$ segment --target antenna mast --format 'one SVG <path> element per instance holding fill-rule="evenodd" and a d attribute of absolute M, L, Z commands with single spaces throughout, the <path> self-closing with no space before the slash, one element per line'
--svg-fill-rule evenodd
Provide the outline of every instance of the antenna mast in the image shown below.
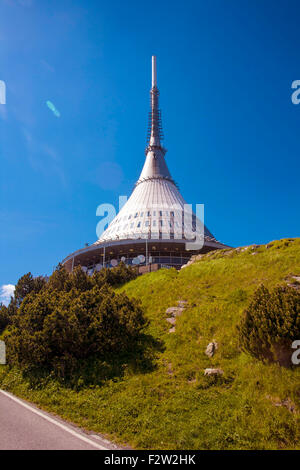
<path fill-rule="evenodd" d="M 149 121 L 147 141 L 148 145 L 146 152 L 149 150 L 149 146 L 154 147 L 158 147 L 162 150 L 161 140 L 163 140 L 163 135 L 161 117 L 161 112 L 159 108 L 159 91 L 157 87 L 157 69 L 156 56 L 152 56 L 152 87 L 150 93 L 150 102 L 151 110 L 149 113 Z"/>

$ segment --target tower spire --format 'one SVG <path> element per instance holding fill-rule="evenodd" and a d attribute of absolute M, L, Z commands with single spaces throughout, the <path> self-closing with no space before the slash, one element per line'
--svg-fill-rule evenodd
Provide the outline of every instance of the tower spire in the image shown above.
<path fill-rule="evenodd" d="M 156 60 L 156 56 L 152 56 L 152 89 L 157 87 L 157 73 Z"/>
<path fill-rule="evenodd" d="M 159 108 L 159 91 L 157 87 L 157 71 L 156 56 L 152 56 L 152 87 L 150 93 L 151 109 L 149 115 L 148 137 L 147 141 L 148 145 L 146 152 L 149 150 L 149 147 L 157 147 L 162 149 L 161 140 L 163 140 L 163 136 L 161 118 L 161 112 Z"/>
<path fill-rule="evenodd" d="M 151 108 L 149 114 L 149 120 L 145 163 L 139 179 L 136 184 L 137 185 L 146 180 L 153 179 L 164 179 L 169 181 L 175 185 L 167 166 L 165 159 L 166 149 L 162 146 L 161 141 L 163 140 L 163 136 L 161 120 L 161 112 L 159 108 L 159 91 L 157 85 L 157 74 L 156 57 L 152 55 L 152 87 L 150 93 L 150 102 Z"/>

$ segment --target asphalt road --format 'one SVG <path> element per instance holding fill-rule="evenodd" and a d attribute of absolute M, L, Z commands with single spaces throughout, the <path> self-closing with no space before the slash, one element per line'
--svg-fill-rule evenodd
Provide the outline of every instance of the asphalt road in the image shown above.
<path fill-rule="evenodd" d="M 0 450 L 101 450 L 118 449 L 115 445 L 98 436 L 88 434 L 64 421 L 37 408 L 33 405 L 22 400 L 6 392 L 0 390 Z"/>

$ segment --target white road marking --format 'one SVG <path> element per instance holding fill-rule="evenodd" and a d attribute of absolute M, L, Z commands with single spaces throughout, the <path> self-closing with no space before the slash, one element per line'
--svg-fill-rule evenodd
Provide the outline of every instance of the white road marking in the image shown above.
<path fill-rule="evenodd" d="M 79 433 L 74 430 L 73 430 L 40 411 L 29 405 L 29 404 L 25 403 L 9 393 L 2 390 L 0 390 L 0 394 L 1 393 L 17 403 L 27 409 L 46 420 L 51 423 L 59 427 L 65 431 L 96 448 L 99 450 L 110 450 L 110 449 L 100 445 Z"/>

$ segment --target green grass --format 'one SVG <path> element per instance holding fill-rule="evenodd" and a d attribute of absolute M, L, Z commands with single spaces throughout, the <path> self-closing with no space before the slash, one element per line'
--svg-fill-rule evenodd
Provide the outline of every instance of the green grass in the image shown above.
<path fill-rule="evenodd" d="M 231 250 L 210 253 L 181 271 L 165 270 L 145 275 L 127 284 L 118 290 L 140 299 L 150 322 L 147 332 L 160 341 L 163 346 L 162 351 L 156 351 L 155 367 L 151 372 L 141 373 L 128 364 L 122 377 L 117 377 L 102 384 L 81 388 L 77 391 L 67 388 L 50 377 L 33 386 L 18 370 L 10 370 L 5 367 L 0 367 L 0 386 L 38 405 L 90 430 L 104 434 L 120 443 L 126 443 L 135 448 L 156 449 L 300 449 L 300 366 L 291 371 L 274 364 L 263 364 L 239 351 L 236 327 L 253 293 L 261 282 L 270 288 L 283 283 L 291 275 L 300 275 L 300 239 L 275 241 L 267 247 L 249 248 L 245 251 Z M 166 320 L 165 310 L 182 299 L 188 301 L 189 306 L 177 320 L 175 333 L 169 334 L 170 325 Z M 204 376 L 204 369 L 209 367 L 223 368 L 224 375 L 217 379 Z M 206 345 L 213 340 L 217 340 L 219 347 L 214 357 L 210 359 L 205 354 Z M 295 407 L 294 413 L 284 406 L 275 406 L 288 399 Z"/>

